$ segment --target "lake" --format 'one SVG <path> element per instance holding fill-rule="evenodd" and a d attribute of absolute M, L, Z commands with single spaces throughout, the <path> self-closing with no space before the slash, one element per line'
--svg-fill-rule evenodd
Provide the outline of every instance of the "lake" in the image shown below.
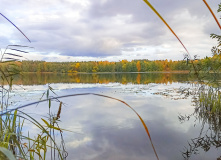
<path fill-rule="evenodd" d="M 88 93 L 100 94 L 119 99 L 125 102 L 135 109 L 143 119 L 147 126 L 153 143 L 160 160 L 173 160 L 188 159 L 201 160 L 216 159 L 221 156 L 220 151 L 219 129 L 215 128 L 211 121 L 207 121 L 196 111 L 193 96 L 184 89 L 194 90 L 194 78 L 188 74 L 168 73 L 148 73 L 86 74 L 40 74 L 29 73 L 14 78 L 14 84 L 10 99 L 11 107 L 16 107 L 39 100 L 47 89 L 49 84 L 54 89 L 49 96 L 57 96 Z M 89 94 L 87 95 L 72 96 L 58 99 L 64 103 L 61 110 L 59 127 L 66 130 L 62 132 L 68 157 L 66 159 L 89 160 L 138 160 L 157 159 L 147 134 L 141 122 L 135 113 L 123 103 L 116 100 L 104 97 Z M 36 118 L 43 124 L 42 118 L 47 119 L 49 109 L 48 102 L 42 102 L 41 104 L 28 106 L 21 110 Z M 39 130 L 29 122 L 25 122 L 23 129 L 23 134 L 34 136 Z M 51 111 L 55 116 L 59 106 L 59 102 L 55 100 L 51 102 Z M 58 140 L 60 135 L 56 134 Z M 48 157 L 50 160 L 50 153 Z"/>

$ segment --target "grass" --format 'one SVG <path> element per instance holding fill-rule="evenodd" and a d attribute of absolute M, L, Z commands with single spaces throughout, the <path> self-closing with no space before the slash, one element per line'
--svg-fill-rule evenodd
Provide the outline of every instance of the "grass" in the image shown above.
<path fill-rule="evenodd" d="M 60 117 L 62 103 L 60 103 L 58 112 L 56 116 L 52 117 L 51 113 L 49 113 L 49 118 L 46 120 L 42 118 L 42 122 L 37 121 L 36 119 L 22 111 L 18 110 L 9 110 L 1 111 L 0 122 L 0 147 L 7 149 L 14 155 L 14 158 L 21 159 L 41 159 L 45 160 L 50 153 L 51 159 L 56 159 L 57 156 L 62 160 L 66 158 L 67 155 L 62 153 L 65 153 L 65 148 L 63 143 L 60 144 L 63 146 L 59 147 L 57 144 L 58 140 L 55 141 L 54 134 L 55 136 L 56 130 L 60 135 L 62 143 L 63 141 L 62 130 L 56 125 Z M 23 124 L 29 122 L 40 130 L 34 137 L 30 137 L 29 134 L 26 137 L 22 132 Z M 1 156 L 7 155 L 4 151 Z M 47 150 L 51 149 L 51 151 Z M 50 102 L 49 105 L 50 107 Z"/>
<path fill-rule="evenodd" d="M 50 110 L 51 105 L 49 99 L 49 114 L 48 121 L 42 118 L 43 124 L 39 122 L 31 116 L 19 110 L 8 110 L 9 105 L 10 93 L 12 89 L 13 83 L 13 79 L 15 75 L 20 74 L 20 70 L 17 69 L 15 64 L 10 62 L 15 62 L 19 63 L 18 60 L 23 57 L 12 52 L 15 51 L 18 53 L 29 53 L 23 49 L 26 48 L 32 48 L 28 46 L 16 45 L 8 45 L 4 51 L 0 50 L 1 54 L 0 63 L 6 63 L 8 64 L 6 68 L 0 68 L 1 88 L 1 96 L 0 135 L 0 159 L 28 159 L 32 160 L 37 159 L 41 159 L 45 160 L 48 153 L 49 155 L 50 153 L 51 159 L 56 159 L 55 156 L 62 160 L 66 158 L 64 143 L 61 144 L 61 148 L 58 146 L 54 136 L 56 130 L 61 134 L 61 141 L 63 142 L 62 129 L 59 128 L 59 126 L 55 126 L 58 122 L 61 109 L 58 112 L 57 117 L 52 117 Z M 30 137 L 29 134 L 26 137 L 22 132 L 23 126 L 27 121 L 29 122 L 40 130 L 35 137 Z M 31 42 L 23 32 L 13 23 L 6 17 L 0 13 L 1 17 L 2 16 L 20 31 L 26 38 L 30 42 Z M 53 91 L 50 87 L 47 91 L 47 99 L 49 96 L 49 91 Z M 50 147 L 51 152 L 47 152 Z M 61 102 L 59 108 L 61 108 L 62 104 Z"/>
<path fill-rule="evenodd" d="M 195 105 L 196 106 L 195 111 L 199 118 L 200 119 L 204 122 L 209 124 L 213 129 L 215 133 L 219 133 L 221 128 L 221 92 L 217 89 L 212 87 L 206 86 L 206 87 L 201 89 L 198 94 L 198 100 Z"/>
<path fill-rule="evenodd" d="M 204 110 L 205 110 L 210 113 L 217 113 L 221 112 L 221 94 L 219 90 L 212 87 L 207 88 L 209 89 L 204 89 L 199 92 L 199 106 Z"/>
<path fill-rule="evenodd" d="M 201 122 L 200 124 L 201 129 L 198 137 L 192 138 L 188 141 L 188 145 L 184 147 L 184 151 L 182 152 L 182 156 L 186 159 L 190 159 L 194 154 L 196 155 L 203 151 L 206 152 L 213 148 L 219 149 L 221 145 L 221 136 L 220 132 L 221 128 L 221 95 L 220 90 L 211 86 L 205 85 L 199 88 L 193 95 L 195 98 L 193 102 L 195 109 L 193 113 L 189 115 L 181 116 L 179 118 L 182 123 L 191 119 L 191 118 L 195 118 L 194 122 L 194 126 L 198 123 L 196 122 Z M 220 159 L 221 157 L 217 157 L 217 159 Z"/>

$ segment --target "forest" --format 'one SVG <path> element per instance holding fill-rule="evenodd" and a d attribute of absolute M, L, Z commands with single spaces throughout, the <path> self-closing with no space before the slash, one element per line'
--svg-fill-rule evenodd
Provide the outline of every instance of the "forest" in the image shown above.
<path fill-rule="evenodd" d="M 13 62 L 3 63 L 1 65 L 2 70 L 9 69 L 15 69 L 20 72 L 36 72 L 40 73 L 43 72 L 66 73 L 74 73 L 81 72 L 85 73 L 108 72 L 144 72 L 161 71 L 165 72 L 174 71 L 178 71 L 178 72 L 191 70 L 192 64 L 188 63 L 188 59 L 178 61 L 166 60 L 156 60 L 152 61 L 148 60 L 134 60 L 130 61 L 124 60 L 118 62 L 100 61 L 77 62 L 56 62 L 34 61 L 17 61 Z M 217 54 L 213 54 L 213 56 L 197 60 L 196 58 L 193 62 L 193 64 L 198 67 L 198 70 L 204 69 L 209 67 L 212 69 L 221 63 L 221 57 Z"/>
<path fill-rule="evenodd" d="M 103 72 L 142 72 L 157 71 L 184 70 L 188 70 L 188 66 L 186 65 L 185 61 L 178 61 L 158 60 L 154 61 L 144 60 L 133 60 L 131 61 L 123 60 L 118 62 L 100 61 L 78 62 L 55 62 L 33 61 L 22 61 L 22 63 L 18 64 L 20 70 L 24 72 L 50 72 L 67 73 L 88 72 L 86 73 Z"/>

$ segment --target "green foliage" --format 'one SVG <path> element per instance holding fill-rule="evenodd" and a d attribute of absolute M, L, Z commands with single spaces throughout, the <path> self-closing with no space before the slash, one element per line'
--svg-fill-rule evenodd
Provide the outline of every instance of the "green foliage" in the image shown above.
<path fill-rule="evenodd" d="M 3 71 L 6 71 L 6 68 L 12 68 L 25 73 L 26 72 L 33 72 L 42 73 L 46 72 L 63 73 L 67 73 L 88 72 L 88 73 L 95 72 L 140 72 L 161 71 L 176 71 L 189 70 L 190 66 L 186 65 L 185 61 L 159 60 L 152 61 L 146 60 L 132 60 L 131 62 L 122 60 L 123 61 L 115 62 L 101 61 L 79 62 L 56 62 L 34 61 L 28 61 L 16 62 L 4 63 L 0 64 L 1 67 Z"/>
<path fill-rule="evenodd" d="M 217 6 L 219 6 L 217 12 L 221 12 L 221 3 Z"/>
<path fill-rule="evenodd" d="M 213 34 L 212 33 L 210 37 L 213 39 L 215 39 L 213 38 L 217 39 L 218 43 L 218 46 L 216 47 L 220 47 L 221 45 L 221 36 L 219 35 Z"/>
<path fill-rule="evenodd" d="M 53 119 L 53 127 L 50 121 L 50 125 L 45 127 L 32 117 L 25 113 L 20 111 L 14 110 L 16 111 L 10 111 L 0 116 L 0 158 L 5 159 L 10 158 L 8 159 L 13 159 L 12 154 L 18 159 L 41 159 L 45 160 L 47 153 L 48 148 L 53 148 L 53 152 L 56 152 L 60 160 L 65 158 L 60 152 L 64 150 L 58 147 L 54 139 L 54 130 L 58 131 L 62 136 L 62 130 L 57 126 L 55 126 L 59 118 Z M 27 46 L 15 45 L 9 45 L 1 55 L 0 67 L 1 99 L 0 98 L 1 106 L 1 113 L 8 109 L 9 105 L 10 92 L 11 92 L 14 81 L 13 81 L 16 75 L 20 74 L 22 68 L 22 64 L 18 60 L 23 57 L 11 52 L 13 51 L 20 52 L 27 52 L 22 50 L 21 48 L 27 48 Z M 38 128 L 40 129 L 40 131 L 34 139 L 22 133 L 23 125 L 25 121 L 29 121 Z M 46 65 L 38 64 L 36 68 L 36 72 L 40 72 L 42 70 L 47 70 Z M 47 94 L 49 98 L 49 91 L 53 91 L 50 85 Z M 50 102 L 49 107 L 50 109 Z"/>

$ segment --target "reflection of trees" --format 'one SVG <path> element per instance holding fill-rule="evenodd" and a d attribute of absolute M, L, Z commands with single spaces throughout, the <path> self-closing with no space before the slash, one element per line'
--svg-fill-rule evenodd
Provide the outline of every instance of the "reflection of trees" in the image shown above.
<path fill-rule="evenodd" d="M 185 146 L 186 151 L 182 152 L 182 154 L 185 159 L 189 159 L 190 158 L 192 154 L 198 154 L 200 149 L 202 149 L 206 152 L 210 150 L 211 147 L 219 148 L 221 145 L 221 135 L 219 134 L 215 134 L 212 129 L 208 129 L 206 134 L 202 137 L 200 136 L 196 138 L 190 140 L 192 141 L 187 144 L 190 146 L 186 147 Z M 219 158 L 216 159 L 220 159 L 220 156 Z"/>
<path fill-rule="evenodd" d="M 41 84 L 54 83 L 101 83 L 99 84 L 116 83 L 126 84 L 130 83 L 135 84 L 140 84 L 159 83 L 166 84 L 174 82 L 184 82 L 192 79 L 190 75 L 186 74 L 180 74 L 158 73 L 114 73 L 108 74 L 110 73 L 104 74 L 105 73 L 99 74 L 95 73 L 91 74 L 77 74 L 79 73 L 71 74 L 64 74 L 44 73 L 40 73 L 38 74 L 34 73 L 30 73 L 28 74 L 23 74 L 22 76 L 18 76 L 14 77 L 14 84 L 32 85 L 36 84 L 41 85 Z"/>
<path fill-rule="evenodd" d="M 198 137 L 194 138 L 193 138 L 188 142 L 188 146 L 186 146 L 184 152 L 182 152 L 182 154 L 185 159 L 189 159 L 193 154 L 199 154 L 200 150 L 204 150 L 202 151 L 207 152 L 212 148 L 217 148 L 221 147 L 221 103 L 220 99 L 221 97 L 221 93 L 217 90 L 212 87 L 208 87 L 202 86 L 198 90 L 198 92 L 194 92 L 193 101 L 195 108 L 194 112 L 191 115 L 179 116 L 179 120 L 182 122 L 187 121 L 191 118 L 193 117 L 201 122 L 202 126 L 201 125 L 201 130 Z M 221 160 L 221 156 L 217 158 L 217 160 Z"/>
<path fill-rule="evenodd" d="M 136 80 L 137 84 L 140 84 L 141 78 L 140 72 L 139 74 L 138 72 Z"/>

